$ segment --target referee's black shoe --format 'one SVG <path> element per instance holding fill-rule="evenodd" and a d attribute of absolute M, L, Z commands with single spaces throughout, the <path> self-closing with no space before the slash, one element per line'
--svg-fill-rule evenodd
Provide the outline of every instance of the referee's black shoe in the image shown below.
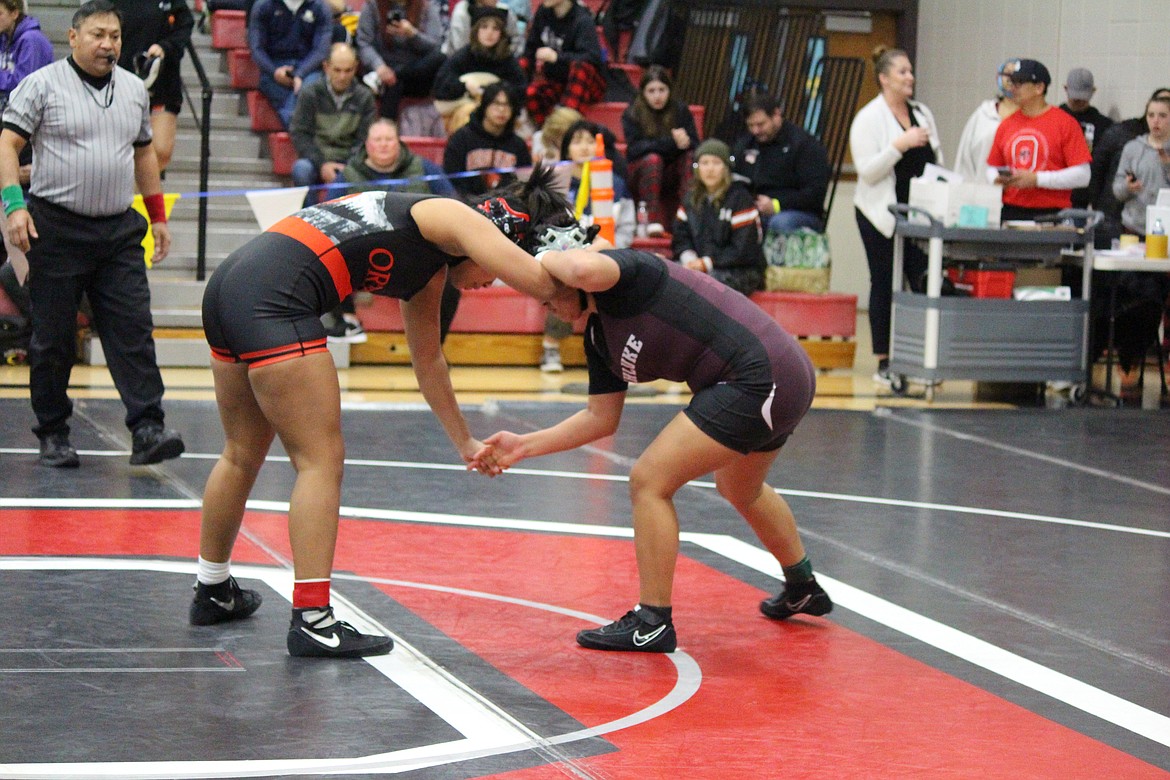
<path fill-rule="evenodd" d="M 760 603 L 760 611 L 767 617 L 778 620 L 787 619 L 797 614 L 805 614 L 817 616 L 825 615 L 832 611 L 833 605 L 828 595 L 814 579 L 805 582 L 789 584 L 775 597 L 764 600 Z"/>
<path fill-rule="evenodd" d="M 179 433 L 156 422 L 147 422 L 134 429 L 132 451 L 129 461 L 131 465 L 151 465 L 180 456 L 185 450 L 185 445 Z"/>
<path fill-rule="evenodd" d="M 40 439 L 39 461 L 40 465 L 55 468 L 75 468 L 79 466 L 79 457 L 77 452 L 71 444 L 67 433 L 48 433 Z"/>

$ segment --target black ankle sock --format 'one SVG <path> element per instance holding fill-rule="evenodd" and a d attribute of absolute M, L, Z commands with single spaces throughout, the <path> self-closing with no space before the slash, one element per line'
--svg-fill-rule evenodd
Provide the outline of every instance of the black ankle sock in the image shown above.
<path fill-rule="evenodd" d="M 791 566 L 782 566 L 786 584 L 790 586 L 798 585 L 812 581 L 814 579 L 812 565 L 806 556 L 797 563 Z"/>
<path fill-rule="evenodd" d="M 231 593 L 230 585 L 231 579 L 229 578 L 221 582 L 213 584 L 198 583 L 204 595 L 214 598 L 229 597 Z"/>
<path fill-rule="evenodd" d="M 659 625 L 665 623 L 671 623 L 672 617 L 672 607 L 666 607 L 654 606 L 638 603 L 638 611 L 642 613 L 644 618 L 652 618 L 646 621 L 654 625 Z"/>

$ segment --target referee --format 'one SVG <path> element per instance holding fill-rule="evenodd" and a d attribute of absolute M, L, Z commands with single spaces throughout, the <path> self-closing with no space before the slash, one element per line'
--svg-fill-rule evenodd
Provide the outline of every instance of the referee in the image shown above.
<path fill-rule="evenodd" d="M 27 253 L 29 264 L 28 288 L 31 300 L 30 393 L 37 424 L 33 430 L 40 440 L 40 464 L 51 467 L 77 467 L 80 458 L 68 439 L 72 405 L 67 392 L 75 351 L 76 318 L 82 293 L 87 295 L 113 380 L 126 408 L 125 422 L 133 433 L 131 465 L 148 465 L 180 456 L 185 447 L 178 433 L 165 427 L 161 402 L 164 390 L 155 355 L 149 292 L 141 243 L 147 225 L 131 206 L 136 184 L 143 195 L 155 243 L 155 262 L 166 257 L 170 244 L 157 161 L 152 144 L 148 94 L 140 78 L 115 65 L 121 50 L 121 16 L 107 0 L 90 0 L 74 14 L 69 32 L 70 56 L 28 75 L 11 94 L 0 133 L 0 193 L 8 219 L 8 239 Z M 18 154 L 30 142 L 34 152 L 28 203 L 24 200 L 18 177 Z"/>

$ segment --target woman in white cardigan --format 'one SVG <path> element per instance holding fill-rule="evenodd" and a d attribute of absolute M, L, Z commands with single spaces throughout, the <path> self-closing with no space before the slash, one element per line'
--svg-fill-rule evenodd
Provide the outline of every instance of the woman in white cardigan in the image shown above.
<path fill-rule="evenodd" d="M 909 180 L 920 175 L 927 162 L 943 163 L 937 127 L 932 114 L 926 106 L 912 100 L 915 82 L 911 62 L 903 50 L 880 47 L 874 51 L 873 58 L 881 93 L 858 112 L 850 128 L 850 149 L 857 176 L 854 202 L 858 226 L 866 253 L 871 276 L 869 314 L 874 354 L 879 364 L 874 380 L 889 386 L 891 382 L 888 368 L 893 272 L 893 238 L 895 219 L 888 209 L 889 204 L 908 201 Z M 908 243 L 904 257 L 904 271 L 912 287 L 919 290 L 926 268 L 926 257 L 920 250 Z"/>

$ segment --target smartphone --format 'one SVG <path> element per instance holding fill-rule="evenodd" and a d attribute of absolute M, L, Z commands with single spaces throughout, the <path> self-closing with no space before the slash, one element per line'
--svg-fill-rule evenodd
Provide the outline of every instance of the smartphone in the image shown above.
<path fill-rule="evenodd" d="M 403 21 L 404 19 L 404 11 L 400 8 L 393 8 L 387 12 L 386 18 L 387 22 L 391 24 Z"/>

